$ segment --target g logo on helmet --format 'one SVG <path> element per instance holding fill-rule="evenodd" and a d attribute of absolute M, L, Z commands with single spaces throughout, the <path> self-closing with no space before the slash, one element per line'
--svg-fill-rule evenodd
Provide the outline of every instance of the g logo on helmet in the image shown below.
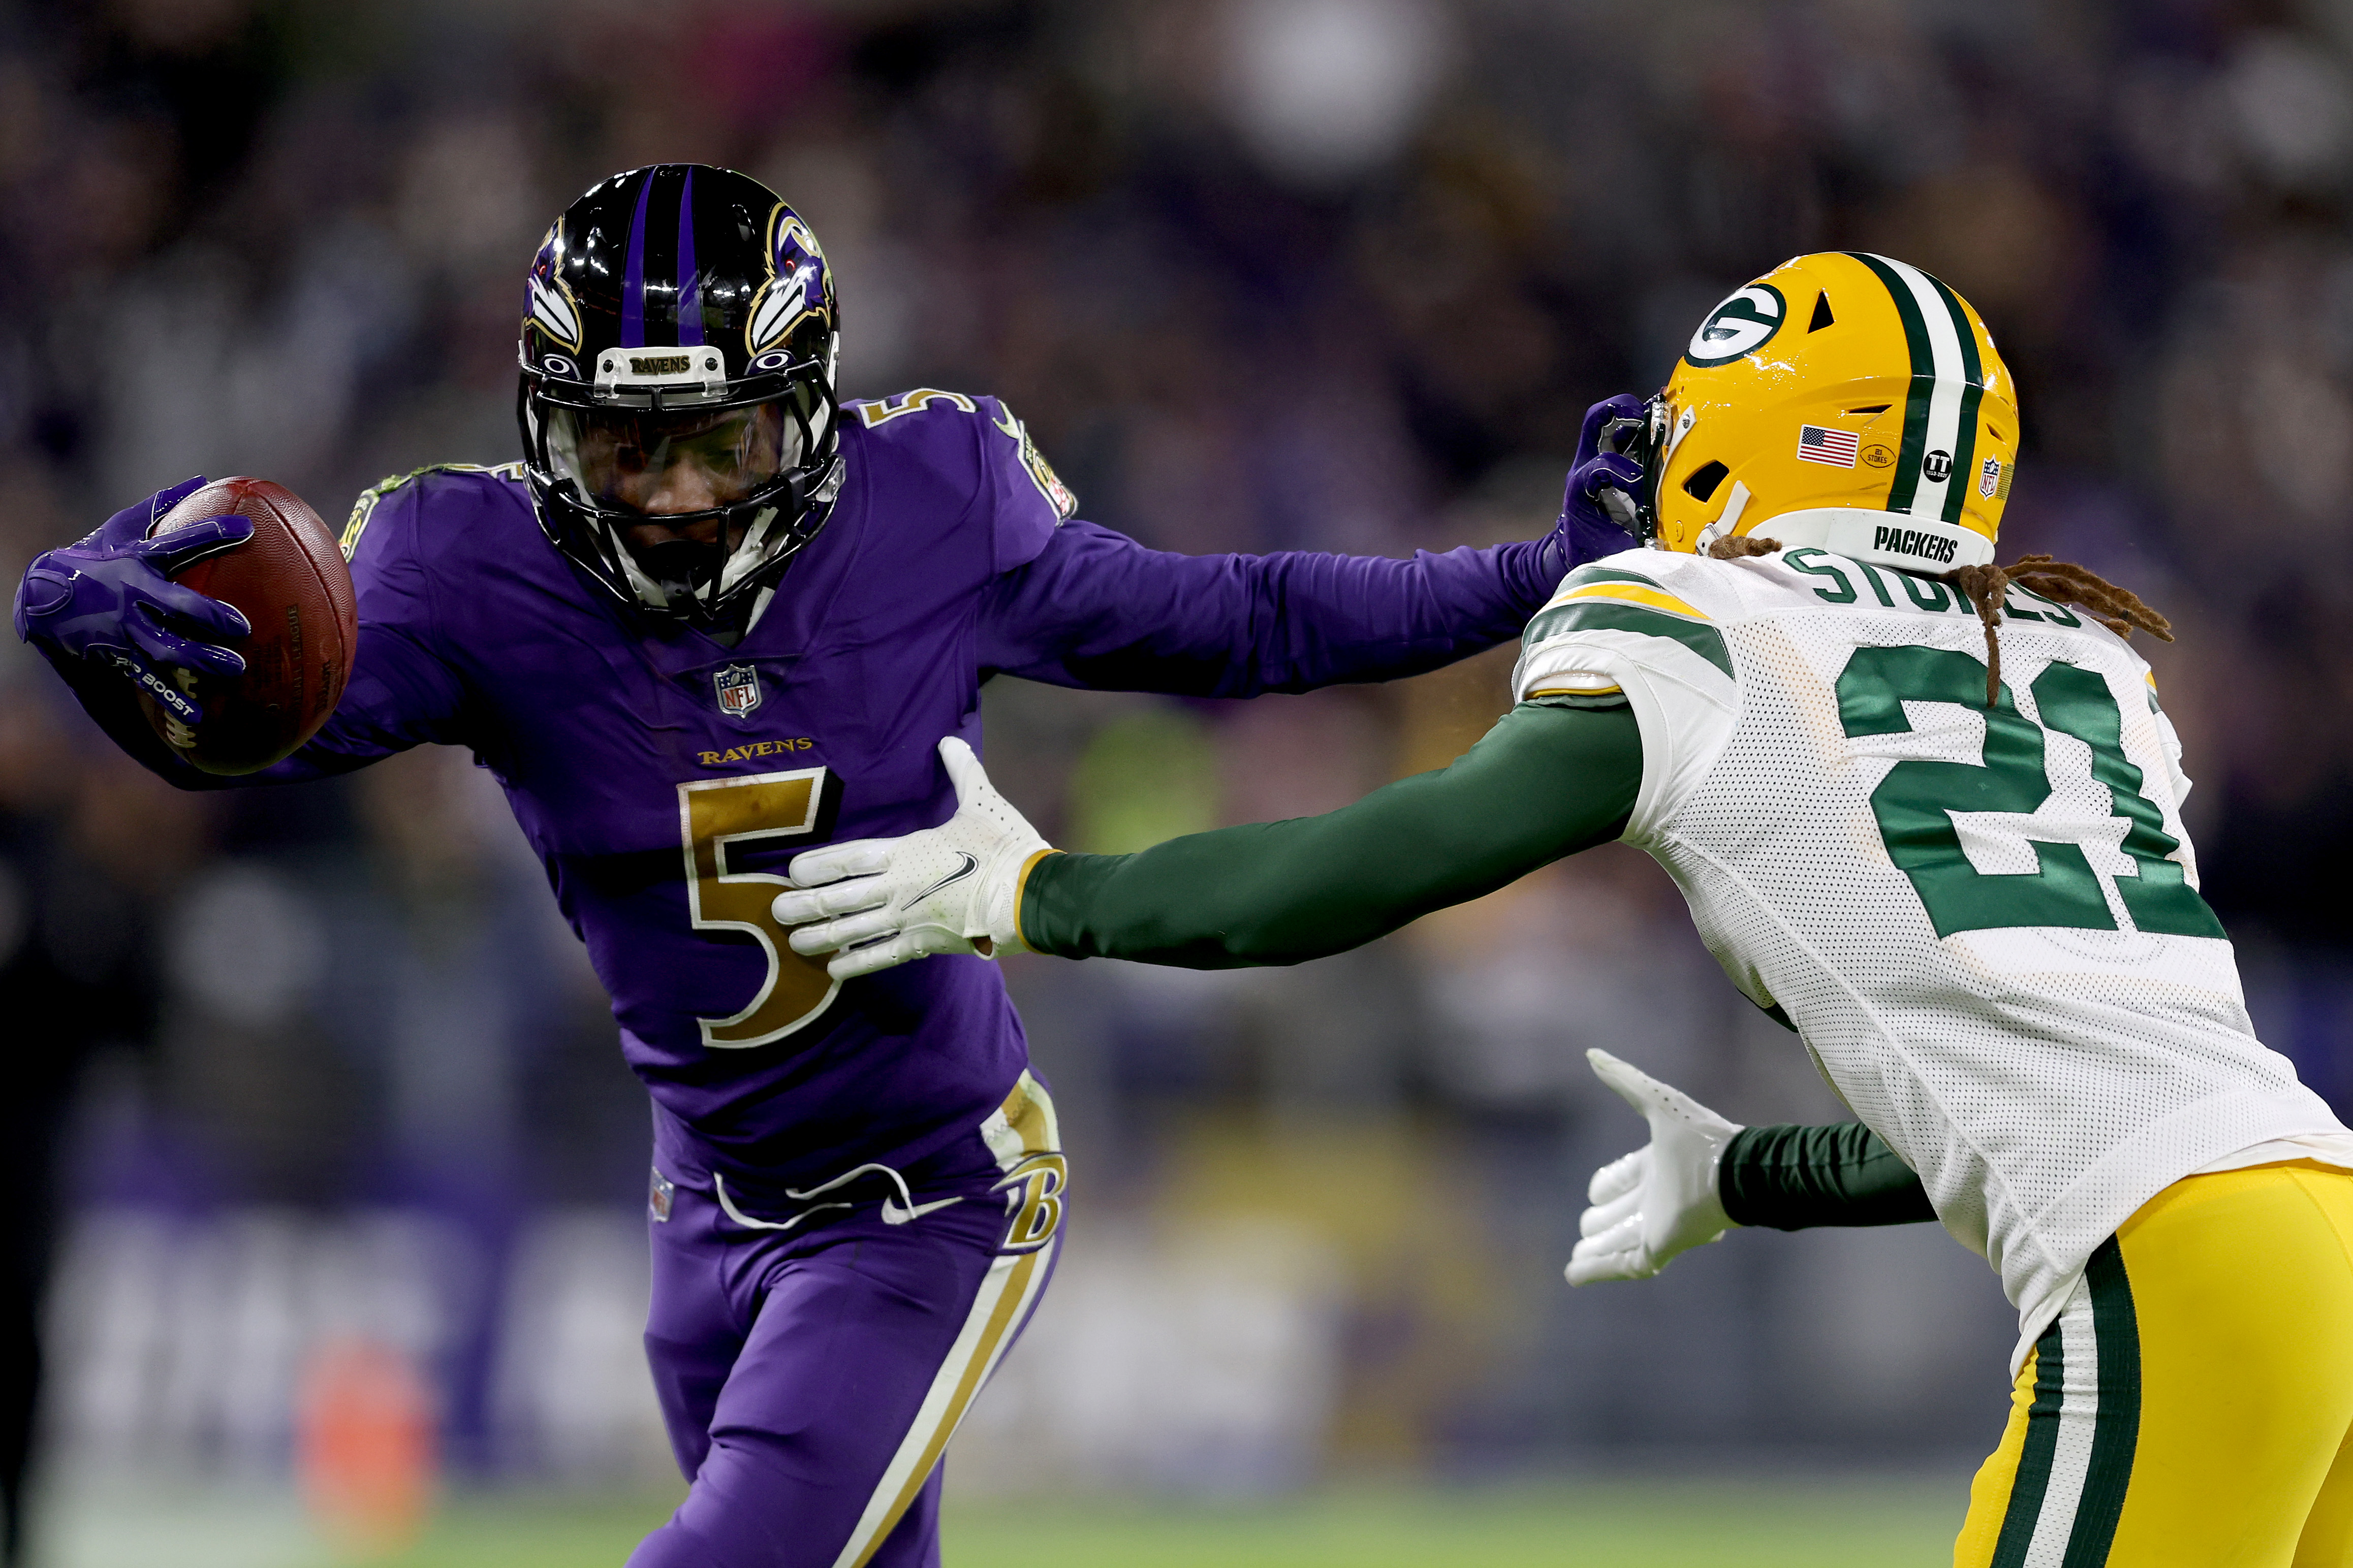
<path fill-rule="evenodd" d="M 1757 282 L 1743 287 L 1716 306 L 1694 331 L 1684 356 L 1693 366 L 1705 368 L 1729 363 L 1759 349 L 1776 334 L 1788 314 L 1786 300 L 1778 289 L 1769 283 Z"/>

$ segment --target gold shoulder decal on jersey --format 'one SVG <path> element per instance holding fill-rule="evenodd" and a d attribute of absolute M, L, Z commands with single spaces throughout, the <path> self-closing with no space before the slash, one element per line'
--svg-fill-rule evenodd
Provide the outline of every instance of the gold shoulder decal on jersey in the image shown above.
<path fill-rule="evenodd" d="M 1638 573 L 1597 563 L 1577 568 L 1565 577 L 1556 592 L 1556 597 L 1572 588 L 1603 583 L 1626 583 L 1658 588 L 1663 586 L 1652 577 Z"/>
<path fill-rule="evenodd" d="M 1623 582 L 1603 582 L 1571 587 L 1557 595 L 1552 604 L 1557 605 L 1579 600 L 1604 599 L 1637 605 L 1704 621 L 1711 619 L 1707 615 L 1677 596 L 1655 587 Z"/>
<path fill-rule="evenodd" d="M 1609 696 L 1626 696 L 1626 689 L 1617 684 L 1607 684 L 1607 687 L 1538 687 L 1520 700 L 1525 703 L 1539 703 L 1546 699 L 1573 699 L 1564 702 L 1569 708 L 1585 708 L 1588 704 L 1599 709 Z M 1593 679 L 1607 683 L 1608 675 L 1596 675 Z"/>
<path fill-rule="evenodd" d="M 941 402 L 968 414 L 977 412 L 976 404 L 965 395 L 935 388 L 919 388 L 877 399 L 853 401 L 847 405 L 866 427 L 873 428 L 906 415 L 922 411 L 935 402 Z"/>
<path fill-rule="evenodd" d="M 1024 424 L 999 405 L 1004 417 L 991 421 L 997 428 L 1017 441 L 1018 459 L 1033 483 L 1053 509 L 1059 521 L 1067 521 L 1075 514 L 1078 504 L 1074 493 L 1061 481 L 1036 447 Z"/>
<path fill-rule="evenodd" d="M 457 462 L 428 465 L 404 474 L 390 476 L 361 492 L 356 500 L 340 541 L 341 552 L 348 563 L 351 560 L 380 500 L 427 474 L 440 472 L 481 473 L 519 484 L 523 480 L 522 464 L 519 461 L 498 465 L 480 465 Z"/>
<path fill-rule="evenodd" d="M 1704 613 L 1660 587 L 1629 574 L 1612 574 L 1609 580 L 1573 583 L 1528 624 L 1522 640 L 1530 647 L 1555 637 L 1585 631 L 1629 632 L 1676 641 L 1713 664 L 1728 678 L 1735 674 L 1725 640 Z"/>

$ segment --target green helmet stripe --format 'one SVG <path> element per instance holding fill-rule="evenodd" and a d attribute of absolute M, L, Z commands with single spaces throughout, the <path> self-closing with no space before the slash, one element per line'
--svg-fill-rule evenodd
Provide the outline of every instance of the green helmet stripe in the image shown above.
<path fill-rule="evenodd" d="M 1952 477 L 1946 492 L 1942 521 L 1958 525 L 1974 473 L 1974 447 L 1985 376 L 1975 337 L 1968 314 L 1957 294 L 1941 280 L 1926 274 L 1948 311 L 1961 347 L 1963 390 L 1954 450 Z"/>
<path fill-rule="evenodd" d="M 1886 503 L 1888 511 L 1908 513 L 1915 498 L 1921 468 L 1926 448 L 1926 436 L 1935 384 L 1934 355 L 1926 322 L 1912 289 L 1884 260 L 1869 253 L 1845 253 L 1868 268 L 1886 288 L 1904 327 L 1911 366 L 1901 444 Z"/>

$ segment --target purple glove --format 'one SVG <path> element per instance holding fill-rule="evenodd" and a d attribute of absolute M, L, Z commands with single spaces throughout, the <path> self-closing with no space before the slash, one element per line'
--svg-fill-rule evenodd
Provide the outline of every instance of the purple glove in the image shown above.
<path fill-rule="evenodd" d="M 153 699 L 191 727 L 203 719 L 202 709 L 157 668 L 174 666 L 203 673 L 235 676 L 246 668 L 243 658 L 232 649 L 169 630 L 174 624 L 227 640 L 250 636 L 250 625 L 237 609 L 171 581 L 170 574 L 244 542 L 253 533 L 251 520 L 237 515 L 216 517 L 151 540 L 147 532 L 172 507 L 207 482 L 201 475 L 121 510 L 83 541 L 37 556 L 25 575 L 15 602 L 14 624 L 18 636 L 55 661 L 97 659 L 120 668 Z"/>
<path fill-rule="evenodd" d="M 1576 459 L 1567 478 L 1563 511 L 1546 542 L 1549 554 L 1557 554 L 1560 567 L 1553 581 L 1586 563 L 1636 547 L 1637 541 L 1630 530 L 1637 514 L 1632 494 L 1643 478 L 1643 467 L 1631 458 L 1601 448 L 1602 430 L 1614 419 L 1642 421 L 1646 418 L 1646 400 L 1631 395 L 1620 395 L 1588 407 L 1583 422 Z"/>

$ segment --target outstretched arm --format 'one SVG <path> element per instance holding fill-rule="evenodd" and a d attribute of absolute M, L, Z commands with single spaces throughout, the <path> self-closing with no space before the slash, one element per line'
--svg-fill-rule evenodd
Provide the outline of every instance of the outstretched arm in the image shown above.
<path fill-rule="evenodd" d="M 998 578 L 982 612 L 978 654 L 982 668 L 1063 686 L 1234 698 L 1397 678 L 1436 668 L 1514 637 L 1545 601 L 1566 569 L 1549 567 L 1548 540 L 1398 559 L 1310 553 L 1191 556 L 1155 551 L 1091 522 L 1064 523 L 1039 557 Z"/>
<path fill-rule="evenodd" d="M 1071 521 L 1056 529 L 1041 551 L 999 579 L 980 620 L 979 661 L 985 674 L 1003 672 L 1060 685 L 1222 698 L 1303 691 L 1327 685 L 1389 679 L 1433 669 L 1516 637 L 1572 569 L 1634 547 L 1618 489 L 1640 481 L 1641 468 L 1604 448 L 1603 431 L 1641 413 L 1641 400 L 1620 396 L 1588 408 L 1558 520 L 1542 539 L 1401 560 L 1299 552 L 1195 557 L 1154 552 L 1096 524 Z"/>
<path fill-rule="evenodd" d="M 991 785 L 967 747 L 951 739 L 941 747 L 962 804 L 947 824 L 895 839 L 854 841 L 797 856 L 790 869 L 797 888 L 778 897 L 775 911 L 798 952 L 836 952 L 828 967 L 843 980 L 936 952 L 988 952 L 1006 944 L 1072 957 L 1110 956 L 1198 969 L 1294 963 L 1361 945 L 1430 910 L 1481 896 L 1549 861 L 1620 834 L 1643 772 L 1639 732 L 1630 710 L 1522 705 L 1451 767 L 1400 781 L 1333 814 L 1188 836 L 1132 856 L 1055 855 Z"/>
<path fill-rule="evenodd" d="M 1022 890 L 1020 940 L 1033 950 L 1072 957 L 1112 957 L 1199 969 L 1295 963 L 1358 947 L 1432 910 L 1482 896 L 1556 858 L 1618 837 L 1634 801 L 1642 773 L 1640 738 L 1631 711 L 1524 705 L 1504 717 L 1472 751 L 1446 768 L 1399 781 L 1325 816 L 1241 826 L 1178 838 L 1131 856 L 1057 855 L 1038 862 Z"/>
<path fill-rule="evenodd" d="M 1230 698 L 1393 679 L 1433 669 L 1514 637 L 1572 569 L 1635 547 L 1621 489 L 1640 482 L 1641 468 L 1605 448 L 1604 432 L 1641 415 L 1641 400 L 1619 396 L 1588 408 L 1556 525 L 1539 540 L 1395 559 L 1299 552 L 1195 557 L 1155 552 L 1092 522 L 1063 521 L 1038 546 L 1034 492 L 1023 480 L 1007 488 L 1030 503 L 1024 546 L 1003 559 L 1023 562 L 1000 575 L 980 617 L 978 658 L 984 676 L 1002 672 L 1065 686 Z M 1024 467 L 1034 457 L 1023 437 Z"/>

